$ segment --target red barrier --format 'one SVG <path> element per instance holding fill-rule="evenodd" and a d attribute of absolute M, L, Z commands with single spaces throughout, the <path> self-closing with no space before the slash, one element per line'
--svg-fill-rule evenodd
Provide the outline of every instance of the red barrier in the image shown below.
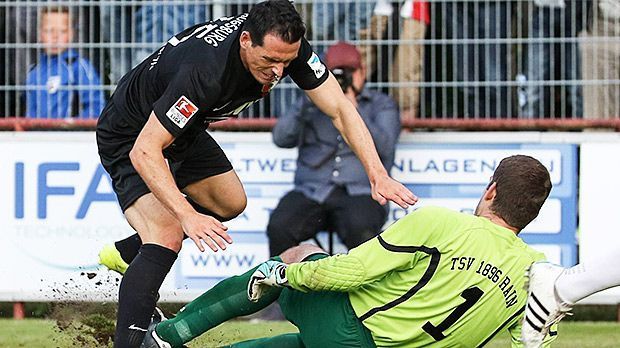
<path fill-rule="evenodd" d="M 620 119 L 417 119 L 405 118 L 402 122 L 402 127 L 409 130 L 419 129 L 473 131 L 581 131 L 585 129 L 604 129 L 616 131 L 620 131 Z"/>
<path fill-rule="evenodd" d="M 586 129 L 605 129 L 615 131 L 620 131 L 620 119 L 458 119 L 454 118 L 414 119 L 403 115 L 402 128 L 410 130 L 448 130 L 471 131 L 578 131 Z M 0 130 L 17 131 L 40 130 L 95 130 L 97 119 L 37 119 L 15 118 L 0 119 Z M 277 122 L 277 118 L 248 118 L 238 119 L 232 118 L 227 120 L 214 123 L 208 127 L 212 130 L 235 131 L 270 131 Z"/>

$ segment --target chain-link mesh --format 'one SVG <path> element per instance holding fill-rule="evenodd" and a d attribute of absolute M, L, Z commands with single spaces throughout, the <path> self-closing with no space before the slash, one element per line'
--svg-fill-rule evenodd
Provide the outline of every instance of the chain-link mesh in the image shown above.
<path fill-rule="evenodd" d="M 367 88 L 375 88 L 391 94 L 400 104 L 403 119 L 533 119 L 618 118 L 620 95 L 620 0 L 601 0 L 433 1 L 353 1 L 299 0 L 294 2 L 308 27 L 307 37 L 319 55 L 338 40 L 345 40 L 356 44 L 362 53 L 367 69 Z M 45 1 L 0 1 L 0 117 L 10 116 L 40 118 L 96 118 L 103 104 L 114 90 L 116 82 L 134 66 L 185 27 L 214 18 L 247 12 L 255 1 L 180 0 L 168 1 L 105 0 Z M 284 113 L 301 93 L 290 79 L 284 79 L 268 97 L 244 112 L 242 118 L 270 118 Z"/>

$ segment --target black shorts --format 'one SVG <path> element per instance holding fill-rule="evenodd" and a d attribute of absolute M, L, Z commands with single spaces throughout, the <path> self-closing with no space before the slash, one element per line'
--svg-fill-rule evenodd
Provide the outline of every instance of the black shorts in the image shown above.
<path fill-rule="evenodd" d="M 110 130 L 123 128 L 122 121 L 122 115 L 118 114 L 111 100 L 103 111 L 98 122 L 96 135 L 99 155 L 103 166 L 112 179 L 113 188 L 123 212 L 140 197 L 151 191 L 132 165 L 129 154 L 135 142 L 137 135 L 122 134 Z M 169 165 L 177 186 L 181 190 L 190 184 L 206 178 L 230 171 L 233 167 L 221 148 L 205 130 L 199 133 L 180 156 L 172 156 L 177 159 L 168 158 Z M 117 119 L 121 121 L 113 124 Z"/>

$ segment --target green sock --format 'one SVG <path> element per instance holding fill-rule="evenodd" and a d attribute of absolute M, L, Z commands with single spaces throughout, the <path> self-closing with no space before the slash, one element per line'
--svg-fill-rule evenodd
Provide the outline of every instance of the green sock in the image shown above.
<path fill-rule="evenodd" d="M 224 347 L 227 348 L 303 348 L 305 347 L 302 341 L 299 333 L 289 333 L 271 337 L 262 338 L 240 342 Z"/>
<path fill-rule="evenodd" d="M 277 299 L 281 292 L 282 288 L 272 288 L 263 295 L 257 303 L 247 300 L 247 285 L 253 272 L 258 268 L 258 266 L 241 275 L 228 278 L 220 282 L 215 286 L 188 304 L 180 310 L 176 317 L 162 322 L 156 326 L 156 334 L 174 347 L 180 346 L 205 332 L 230 319 L 254 313 L 266 307 Z"/>

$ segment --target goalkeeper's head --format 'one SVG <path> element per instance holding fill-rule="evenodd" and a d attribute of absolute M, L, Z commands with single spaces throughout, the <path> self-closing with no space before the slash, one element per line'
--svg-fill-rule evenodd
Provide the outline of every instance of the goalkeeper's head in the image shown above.
<path fill-rule="evenodd" d="M 518 233 L 537 217 L 543 204 L 551 191 L 552 186 L 549 173 L 545 166 L 535 158 L 523 155 L 515 155 L 503 159 L 497 167 L 476 209 L 476 215 L 484 216 L 491 215 L 491 219 L 499 218 L 512 229 Z"/>

